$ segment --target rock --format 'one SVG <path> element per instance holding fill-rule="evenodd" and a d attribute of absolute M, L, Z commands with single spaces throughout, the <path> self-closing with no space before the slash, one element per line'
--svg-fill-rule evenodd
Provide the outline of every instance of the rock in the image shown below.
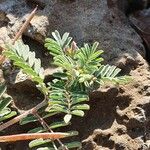
<path fill-rule="evenodd" d="M 44 99 L 43 95 L 36 87 L 35 82 L 34 84 L 31 80 L 27 79 L 28 80 L 25 80 L 21 82 L 9 85 L 7 89 L 8 94 L 11 95 L 14 101 L 15 105 L 18 109 L 20 111 L 28 110 L 32 108 L 38 104 Z"/>
<path fill-rule="evenodd" d="M 121 150 L 126 150 L 127 149 L 126 145 L 122 142 L 119 142 L 115 144 L 115 149 L 118 150 L 123 149 Z"/>
<path fill-rule="evenodd" d="M 4 42 L 7 42 L 5 41 L 9 42 L 10 40 L 9 34 L 9 30 L 5 27 L 1 27 L 3 28 L 0 28 L 0 34 L 1 32 L 0 37 L 0 46 L 3 46 Z"/>
<path fill-rule="evenodd" d="M 150 140 L 147 140 L 146 143 L 147 147 L 150 148 Z"/>
<path fill-rule="evenodd" d="M 150 7 L 149 9 L 145 9 L 134 13 L 130 16 L 130 20 L 132 23 L 133 28 L 135 29 L 142 38 L 145 45 L 147 52 L 147 56 L 146 54 L 147 60 L 150 60 Z"/>
<path fill-rule="evenodd" d="M 57 29 L 62 33 L 66 32 L 70 32 L 77 42 L 81 43 L 86 42 L 91 42 L 95 40 L 100 41 L 101 48 L 105 50 L 105 55 L 106 61 L 113 63 L 117 62 L 120 59 L 127 53 L 132 58 L 135 63 L 137 61 L 136 56 L 138 52 L 144 56 L 144 48 L 142 42 L 140 38 L 132 28 L 130 28 L 125 17 L 123 13 L 117 9 L 116 5 L 114 5 L 109 8 L 106 1 L 98 1 L 94 0 L 90 2 L 85 1 L 78 1 L 78 0 L 67 3 L 63 1 L 56 2 L 55 0 L 51 1 L 46 0 L 42 2 L 47 4 L 43 10 L 39 10 L 31 22 L 30 26 L 24 34 L 38 41 L 43 43 L 46 36 L 51 36 L 51 32 Z M 15 23 L 11 23 L 11 30 L 12 30 L 10 34 L 14 34 L 19 28 L 22 23 L 27 16 L 27 13 L 32 12 L 28 6 L 24 1 L 19 1 L 15 0 L 11 1 L 6 1 L 0 3 L 0 10 L 6 13 L 9 18 L 12 13 L 12 11 L 16 19 Z M 27 5 L 22 9 L 20 10 L 16 9 L 20 6 L 24 6 Z M 19 19 L 16 17 L 15 16 L 19 16 Z"/>
<path fill-rule="evenodd" d="M 129 5 L 128 9 L 128 13 L 132 13 L 137 11 L 140 10 L 144 9 L 148 7 L 149 0 L 131 0 L 133 1 L 128 0 Z"/>
<path fill-rule="evenodd" d="M 0 11 L 0 27 L 7 26 L 7 25 L 9 21 L 9 20 L 6 16 L 5 12 Z"/>

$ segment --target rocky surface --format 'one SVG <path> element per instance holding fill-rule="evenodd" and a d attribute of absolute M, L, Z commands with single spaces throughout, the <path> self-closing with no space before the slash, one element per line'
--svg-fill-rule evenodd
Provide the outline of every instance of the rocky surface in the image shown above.
<path fill-rule="evenodd" d="M 148 52 L 146 56 L 147 60 L 150 61 L 150 57 L 149 53 L 150 49 L 150 18 L 149 20 L 150 16 L 150 7 L 149 9 L 145 9 L 140 11 L 137 11 L 130 16 L 130 20 L 132 23 L 133 28 L 134 28 L 141 37 L 143 39 L 143 43 Z"/>
<path fill-rule="evenodd" d="M 69 32 L 79 44 L 96 41 L 100 42 L 101 47 L 105 52 L 104 57 L 106 61 L 105 62 L 119 66 L 122 70 L 122 74 L 128 74 L 132 76 L 133 81 L 127 85 L 118 87 L 114 86 L 106 86 L 92 93 L 90 102 L 91 108 L 83 119 L 75 118 L 73 121 L 71 128 L 80 132 L 79 139 L 83 141 L 83 150 L 107 150 L 111 149 L 122 150 L 148 150 L 150 145 L 150 75 L 149 66 L 145 59 L 145 49 L 142 40 L 135 30 L 131 27 L 127 18 L 124 12 L 128 4 L 125 1 L 111 0 L 106 1 L 102 0 L 78 0 L 62 1 L 64 0 L 35 0 L 31 1 L 25 0 L 20 1 L 18 0 L 2 0 L 0 3 L 0 43 L 7 42 L 11 40 L 22 24 L 36 4 L 39 4 L 39 10 L 31 22 L 29 27 L 24 34 L 23 38 L 36 52 L 43 59 L 43 63 L 47 71 L 51 70 L 47 65 L 49 57 L 46 57 L 45 50 L 42 46 L 38 49 L 34 47 L 35 43 L 43 44 L 45 37 L 51 36 L 51 32 L 57 29 L 62 33 Z M 21 87 L 21 85 L 24 87 L 23 83 L 13 85 L 11 88 Z M 11 95 L 17 99 L 15 94 L 11 91 Z M 45 57 L 47 60 L 45 64 L 44 63 Z M 31 40 L 25 40 L 29 38 Z"/>

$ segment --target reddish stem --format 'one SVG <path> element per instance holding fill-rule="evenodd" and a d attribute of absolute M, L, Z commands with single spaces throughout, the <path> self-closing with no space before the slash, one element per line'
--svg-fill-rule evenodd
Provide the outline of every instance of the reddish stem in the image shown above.
<path fill-rule="evenodd" d="M 20 121 L 21 119 L 26 117 L 26 116 L 35 112 L 44 106 L 48 104 L 47 103 L 46 99 L 39 104 L 33 108 L 16 117 L 7 122 L 2 124 L 1 126 L 0 124 L 0 131 L 1 131 L 16 123 Z"/>
<path fill-rule="evenodd" d="M 13 45 L 15 42 L 22 34 L 26 29 L 28 26 L 30 22 L 34 16 L 36 12 L 38 6 L 36 6 L 36 8 L 32 11 L 27 19 L 20 29 L 17 33 L 12 43 Z"/>
<path fill-rule="evenodd" d="M 69 134 L 67 133 L 56 132 L 54 133 L 34 133 L 24 134 L 10 135 L 4 136 L 0 136 L 0 142 L 14 142 L 18 141 L 31 140 L 42 138 L 43 139 L 51 139 L 53 140 L 63 138 L 69 136 Z"/>

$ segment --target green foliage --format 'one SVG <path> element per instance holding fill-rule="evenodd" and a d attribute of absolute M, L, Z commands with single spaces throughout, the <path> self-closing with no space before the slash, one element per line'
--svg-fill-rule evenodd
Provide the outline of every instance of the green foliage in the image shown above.
<path fill-rule="evenodd" d="M 47 107 L 39 110 L 38 113 L 43 119 L 47 118 L 61 114 L 59 117 L 60 119 L 63 114 L 63 119 L 54 122 L 49 125 L 49 129 L 55 129 L 69 125 L 73 116 L 78 116 L 83 117 L 86 109 L 87 111 L 90 107 L 87 103 L 89 100 L 89 92 L 99 87 L 106 82 L 110 81 L 116 83 L 125 83 L 129 81 L 129 76 L 118 76 L 121 70 L 115 66 L 106 65 L 102 65 L 103 58 L 101 56 L 103 51 L 98 49 L 99 42 L 96 42 L 92 45 L 86 44 L 85 43 L 83 47 L 79 48 L 69 35 L 69 33 L 66 33 L 61 37 L 58 31 L 52 32 L 52 34 L 54 39 L 48 37 L 45 41 L 45 46 L 53 57 L 54 63 L 59 69 L 59 71 L 53 74 L 54 80 L 47 84 L 47 88 L 44 82 L 43 70 L 40 59 L 35 58 L 35 52 L 30 52 L 28 46 L 19 41 L 16 42 L 15 45 L 7 45 L 6 48 L 7 49 L 4 53 L 9 59 L 13 60 L 15 65 L 21 68 L 31 79 L 37 83 L 37 87 L 43 92 L 47 100 Z M 37 139 L 38 140 L 31 141 L 29 145 L 31 147 L 39 147 L 38 150 L 49 150 L 54 149 L 53 141 L 49 140 Z M 38 118 L 32 115 L 28 115 L 27 117 L 22 119 L 19 124 L 23 125 L 32 122 L 38 121 Z M 48 132 L 44 127 L 39 126 L 35 128 L 28 131 L 29 133 L 42 132 Z M 72 142 L 65 144 L 69 149 L 82 146 L 79 142 Z M 70 135 L 71 136 L 77 135 L 77 132 L 71 132 Z M 6 109 L 3 113 L 4 114 L 10 110 Z M 3 104 L 0 108 L 1 111 Z M 60 149 L 61 147 L 57 148 Z"/>
<path fill-rule="evenodd" d="M 0 122 L 1 122 L 10 118 L 16 115 L 17 113 L 16 112 L 11 110 L 8 106 L 9 106 L 12 100 L 11 97 L 10 97 L 5 94 L 6 90 L 6 86 L 5 85 L 1 83 L 0 86 Z"/>
<path fill-rule="evenodd" d="M 89 105 L 82 103 L 88 101 L 89 99 L 88 95 L 83 91 L 79 90 L 80 89 L 75 90 L 75 86 L 74 88 L 70 87 L 68 89 L 68 83 L 61 80 L 54 80 L 53 83 L 50 84 L 51 93 L 49 95 L 49 105 L 46 110 L 46 111 L 54 113 L 55 112 L 65 113 L 66 114 L 64 117 L 64 121 L 68 124 L 71 119 L 73 114 L 74 115 L 83 117 L 84 115 L 84 110 L 88 110 L 89 109 Z"/>
<path fill-rule="evenodd" d="M 72 37 L 69 37 L 69 33 L 65 33 L 61 39 L 61 37 L 58 31 L 54 31 L 56 32 L 52 32 L 52 34 L 54 38 L 55 39 L 48 38 L 44 41 L 46 42 L 45 44 L 45 48 L 46 46 L 49 51 L 50 49 L 50 54 L 52 54 L 54 56 L 60 55 L 65 53 L 64 52 L 63 49 L 68 46 L 69 46 L 70 43 L 72 39 Z"/>
<path fill-rule="evenodd" d="M 52 142 L 50 139 L 46 140 L 41 139 L 37 139 L 32 141 L 29 143 L 29 146 L 30 148 L 39 147 L 38 150 L 40 149 L 43 150 L 41 149 L 55 150 L 53 147 L 53 146 L 51 142 Z M 76 141 L 72 142 L 66 143 L 64 143 L 64 146 L 67 146 L 68 149 L 76 148 L 77 147 L 81 147 L 81 143 Z M 69 137 L 73 136 L 78 135 L 78 132 L 76 131 L 69 131 L 71 132 L 67 132 L 69 133 Z M 62 144 L 61 146 L 57 149 L 62 149 Z"/>
<path fill-rule="evenodd" d="M 44 83 L 43 82 L 44 77 L 43 74 L 44 70 L 41 66 L 41 60 L 36 58 L 35 57 L 35 52 L 31 52 L 29 49 L 29 46 L 25 45 L 20 41 L 16 41 L 14 45 L 6 45 L 6 49 L 8 49 L 2 53 L 9 58 L 9 59 L 14 61 L 14 65 L 18 66 L 19 67 L 23 70 L 23 72 L 30 76 L 30 79 L 31 77 L 33 81 L 37 82 L 39 86 L 38 86 L 41 91 L 45 93 L 47 92 L 47 90 Z"/>
<path fill-rule="evenodd" d="M 108 65 L 101 65 L 95 73 L 94 73 L 97 78 L 100 78 L 99 82 L 102 84 L 103 84 L 108 81 L 112 81 L 111 82 L 122 84 L 127 83 L 132 79 L 128 76 L 118 76 L 118 75 L 121 71 L 121 69 L 116 67 L 117 66 L 111 66 L 107 64 Z"/>
<path fill-rule="evenodd" d="M 44 146 L 37 149 L 38 150 L 56 150 L 52 147 L 53 146 L 49 144 L 48 146 L 48 143 L 51 141 L 49 140 L 48 140 L 39 139 L 35 140 L 31 142 L 30 141 L 29 147 L 31 148 L 36 147 L 42 145 L 46 145 L 47 144 L 47 146 Z M 69 149 L 77 148 L 81 147 L 81 143 L 76 141 L 68 143 L 64 143 L 64 147 L 65 146 Z M 61 145 L 59 148 L 58 146 L 58 150 L 61 150 L 62 149 Z"/>
<path fill-rule="evenodd" d="M 89 88 L 93 89 L 93 88 L 96 83 L 101 84 L 106 81 L 112 81 L 118 83 L 124 83 L 128 82 L 129 78 L 126 76 L 122 76 L 118 77 L 119 72 L 120 73 L 121 69 L 120 69 L 115 66 L 105 65 L 100 64 L 103 60 L 102 56 L 100 55 L 104 52 L 101 50 L 97 50 L 99 44 L 100 43 L 96 42 L 91 46 L 88 44 L 84 44 L 84 47 L 78 48 L 75 43 L 76 42 L 72 42 L 69 40 L 65 46 L 64 43 L 62 48 L 61 44 L 57 44 L 57 47 L 53 48 L 53 43 L 50 41 L 54 41 L 53 39 L 49 38 L 45 40 L 46 42 L 45 47 L 47 47 L 53 55 L 54 57 L 54 64 L 57 66 L 62 68 L 62 70 L 54 75 L 54 76 L 59 77 L 63 80 L 68 80 L 67 85 L 69 81 L 70 82 L 68 87 L 70 86 L 72 89 L 72 86 L 84 86 L 88 88 L 85 90 L 89 90 Z M 55 43 L 61 43 L 61 39 L 59 33 L 58 35 L 58 31 L 53 32 L 53 34 L 56 40 Z M 66 39 L 70 38 L 68 33 L 63 34 L 63 38 L 65 34 L 65 39 Z M 57 41 L 60 39 L 60 42 Z"/>

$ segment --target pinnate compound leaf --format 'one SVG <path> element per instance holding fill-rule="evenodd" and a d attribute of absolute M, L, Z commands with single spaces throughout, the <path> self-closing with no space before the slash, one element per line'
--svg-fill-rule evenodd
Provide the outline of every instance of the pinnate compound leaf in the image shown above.
<path fill-rule="evenodd" d="M 67 33 L 64 33 L 62 37 L 60 35 L 58 31 L 56 29 L 53 33 L 52 31 L 52 35 L 54 39 L 48 38 L 45 40 L 45 45 L 44 45 L 49 51 L 50 49 L 50 54 L 54 55 L 52 56 L 64 55 L 64 49 L 68 47 L 70 44 L 72 40 L 72 37 L 69 37 L 69 33 L 65 32 Z"/>
<path fill-rule="evenodd" d="M 17 41 L 16 40 L 15 45 L 11 45 L 11 44 L 6 46 L 6 50 L 2 53 L 10 59 L 14 61 L 14 65 L 15 65 L 21 68 L 23 72 L 30 76 L 32 80 L 38 83 L 43 88 L 39 89 L 44 93 L 47 93 L 46 87 L 43 81 L 44 79 L 43 73 L 44 69 L 41 66 L 41 60 L 35 57 L 35 52 L 33 52 L 29 51 L 29 47 L 21 42 L 22 41 Z"/>

